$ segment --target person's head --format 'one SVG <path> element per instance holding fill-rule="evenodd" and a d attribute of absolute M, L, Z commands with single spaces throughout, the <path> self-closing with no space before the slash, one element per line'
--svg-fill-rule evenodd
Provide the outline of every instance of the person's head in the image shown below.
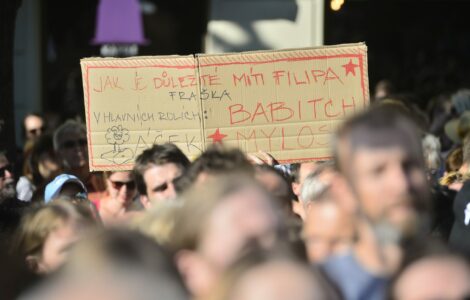
<path fill-rule="evenodd" d="M 52 137 L 49 135 L 42 135 L 35 143 L 32 149 L 31 154 L 27 161 L 28 169 L 31 170 L 32 180 L 34 184 L 39 185 L 44 182 L 51 179 L 56 176 L 60 169 L 60 162 L 55 155 L 53 146 Z"/>
<path fill-rule="evenodd" d="M 74 171 L 88 168 L 88 155 L 86 131 L 85 127 L 81 124 L 72 120 L 68 120 L 54 131 L 53 142 L 54 149 L 65 169 L 70 171 Z"/>
<path fill-rule="evenodd" d="M 105 271 L 116 271 L 120 269 L 132 268 L 156 275 L 160 273 L 166 274 L 170 280 L 177 284 L 183 289 L 183 283 L 170 254 L 156 242 L 150 238 L 136 231 L 123 228 L 114 228 L 95 231 L 77 244 L 70 253 L 69 258 L 64 266 L 64 271 L 70 273 L 97 273 Z"/>
<path fill-rule="evenodd" d="M 278 214 L 268 193 L 251 179 L 239 176 L 228 178 L 208 178 L 205 185 L 196 185 L 182 195 L 183 206 L 178 210 L 170 241 L 170 247 L 175 254 L 177 265 L 184 278 L 189 289 L 195 296 L 200 296 L 206 293 L 213 285 L 217 276 L 231 264 L 248 244 L 253 243 L 268 247 L 275 241 L 279 227 Z"/>
<path fill-rule="evenodd" d="M 425 166 L 429 176 L 435 176 L 439 170 L 441 166 L 441 157 L 440 159 L 441 146 L 438 138 L 431 134 L 425 134 L 422 140 L 423 153 L 425 162 Z"/>
<path fill-rule="evenodd" d="M 354 215 L 346 210 L 337 203 L 328 199 L 320 199 L 312 202 L 309 206 L 309 211 L 303 226 L 302 236 L 306 246 L 309 261 L 313 263 L 320 263 L 324 261 L 332 255 L 338 255 L 350 250 L 356 238 L 356 227 Z"/>
<path fill-rule="evenodd" d="M 227 175 L 239 174 L 242 176 L 254 176 L 254 170 L 253 166 L 246 157 L 245 154 L 238 149 L 234 148 L 227 148 L 223 146 L 215 144 L 204 151 L 192 164 L 185 177 L 183 189 L 189 188 L 192 184 L 203 184 L 207 179 Z"/>
<path fill-rule="evenodd" d="M 359 208 L 366 217 L 374 224 L 382 224 L 402 235 L 414 235 L 419 227 L 417 223 L 422 220 L 419 216 L 427 210 L 429 192 L 424 171 L 424 163 L 420 140 L 415 125 L 407 118 L 397 112 L 378 107 L 360 114 L 345 122 L 336 134 L 334 153 L 337 167 L 348 181 L 359 203 Z"/>
<path fill-rule="evenodd" d="M 470 267 L 468 263 L 465 259 L 455 255 L 449 254 L 436 255 L 426 256 L 411 263 L 400 272 L 391 286 L 390 300 L 411 300 L 434 299 L 450 299 L 461 300 L 470 298 Z"/>
<path fill-rule="evenodd" d="M 147 209 L 151 207 L 153 202 L 157 202 L 176 198 L 176 193 L 174 185 L 174 180 L 183 175 L 190 164 L 189 160 L 179 148 L 173 144 L 168 143 L 161 145 L 156 145 L 143 151 L 136 159 L 133 171 L 138 191 L 140 195 L 142 204 Z"/>
<path fill-rule="evenodd" d="M 374 98 L 377 100 L 379 100 L 389 96 L 394 92 L 394 87 L 391 81 L 385 79 L 378 82 L 375 87 Z"/>
<path fill-rule="evenodd" d="M 9 161 L 4 152 L 0 152 L 0 203 L 7 199 L 15 197 L 16 193 L 12 166 Z"/>
<path fill-rule="evenodd" d="M 98 300 L 102 299 L 117 300 L 132 300 L 136 299 L 143 300 L 159 299 L 172 300 L 188 300 L 189 296 L 180 275 L 170 257 L 160 246 L 150 239 L 136 232 L 120 229 L 111 229 L 97 232 L 78 242 L 71 251 L 66 263 L 57 275 L 44 282 L 36 288 L 30 291 L 25 299 L 48 300 L 74 300 L 83 299 Z"/>
<path fill-rule="evenodd" d="M 39 206 L 25 215 L 22 220 L 21 225 L 17 234 L 17 240 L 15 244 L 14 251 L 20 251 L 26 261 L 33 271 L 40 273 L 48 273 L 54 271 L 63 264 L 66 259 L 70 247 L 81 237 L 85 230 L 95 226 L 96 222 L 89 207 L 79 204 L 74 204 L 67 200 L 58 199 L 48 204 Z"/>
<path fill-rule="evenodd" d="M 326 299 L 337 299 L 337 296 L 322 275 L 315 267 L 309 266 L 288 254 L 277 251 L 268 251 L 260 249 L 256 249 L 250 251 L 235 262 L 221 278 L 218 282 L 216 286 L 205 300 L 223 300 L 227 299 L 236 300 L 252 300 L 261 299 L 284 300 L 303 300 Z"/>
<path fill-rule="evenodd" d="M 461 168 L 463 161 L 463 152 L 462 147 L 457 147 L 448 154 L 445 161 L 445 171 L 449 173 L 450 172 L 456 172 Z"/>
<path fill-rule="evenodd" d="M 452 108 L 455 112 L 457 115 L 461 115 L 466 111 L 470 110 L 470 90 L 468 89 L 461 89 L 451 95 Z"/>
<path fill-rule="evenodd" d="M 44 201 L 47 203 L 61 196 L 64 197 L 74 198 L 76 197 L 87 198 L 87 192 L 86 188 L 82 182 L 76 176 L 68 174 L 61 174 L 56 177 L 51 182 L 46 185 L 44 195 Z"/>
<path fill-rule="evenodd" d="M 310 206 L 316 202 L 323 201 L 332 201 L 339 205 L 346 212 L 353 214 L 357 212 L 357 205 L 356 200 L 344 176 L 337 171 L 333 162 L 331 161 L 321 163 L 317 166 L 316 170 L 311 173 L 305 178 L 301 193 L 301 203 L 303 207 L 305 218 L 305 220 L 310 212 Z"/>
<path fill-rule="evenodd" d="M 161 245 L 167 247 L 171 239 L 171 233 L 174 226 L 178 210 L 181 206 L 181 201 L 165 201 L 156 204 L 150 209 L 132 219 L 130 224 L 130 228 L 134 229 L 151 238 Z"/>
<path fill-rule="evenodd" d="M 120 206 L 129 207 L 137 193 L 136 185 L 131 171 L 116 171 L 114 172 L 108 171 L 104 173 L 106 180 L 106 185 L 108 194 L 111 201 L 117 201 Z"/>
<path fill-rule="evenodd" d="M 447 186 L 449 189 L 459 191 L 462 187 L 465 180 L 463 174 L 460 172 L 463 165 L 463 151 L 461 145 L 450 152 L 447 156 L 445 160 L 445 170 L 444 175 L 439 179 L 439 183 L 444 186 Z"/>
<path fill-rule="evenodd" d="M 319 161 L 315 162 L 309 162 L 293 164 L 291 176 L 292 176 L 292 188 L 294 193 L 297 197 L 300 202 L 301 200 L 301 191 L 305 178 L 316 169 L 318 165 L 322 164 L 325 161 Z"/>
<path fill-rule="evenodd" d="M 314 171 L 306 176 L 302 185 L 302 188 L 300 192 L 300 200 L 304 208 L 305 214 L 306 216 L 308 213 L 308 209 L 309 205 L 313 202 L 325 192 L 332 184 L 336 176 L 336 171 L 335 171 L 333 162 L 329 161 L 330 162 L 324 162 L 318 165 Z"/>
<path fill-rule="evenodd" d="M 273 199 L 276 200 L 276 204 L 286 215 L 290 215 L 292 212 L 292 205 L 291 200 L 293 195 L 290 184 L 284 176 L 282 172 L 278 170 L 271 166 L 263 164 L 265 165 L 255 165 L 255 179 L 271 194 Z"/>
<path fill-rule="evenodd" d="M 23 121 L 24 135 L 27 141 L 28 140 L 35 140 L 41 136 L 45 131 L 46 128 L 44 119 L 40 114 L 34 113 L 29 113 L 24 117 Z"/>

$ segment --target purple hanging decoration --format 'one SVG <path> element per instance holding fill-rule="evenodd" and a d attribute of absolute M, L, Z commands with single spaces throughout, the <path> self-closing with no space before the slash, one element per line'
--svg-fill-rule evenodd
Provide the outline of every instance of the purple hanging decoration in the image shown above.
<path fill-rule="evenodd" d="M 92 44 L 99 44 L 97 45 L 108 44 L 135 44 L 142 45 L 148 43 L 144 37 L 143 30 L 142 17 L 140 7 L 138 0 L 100 0 L 97 15 L 97 23 L 95 37 Z"/>

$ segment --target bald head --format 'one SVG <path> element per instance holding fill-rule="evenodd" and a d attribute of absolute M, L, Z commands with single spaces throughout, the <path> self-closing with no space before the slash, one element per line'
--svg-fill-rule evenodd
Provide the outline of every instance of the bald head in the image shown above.
<path fill-rule="evenodd" d="M 276 261 L 261 265 L 245 273 L 235 285 L 233 289 L 231 299 L 236 300 L 256 300 L 260 299 L 283 300 L 303 300 L 326 299 L 328 298 L 321 283 L 307 267 L 298 263 L 286 261 Z"/>
<path fill-rule="evenodd" d="M 351 248 L 355 238 L 356 233 L 356 229 L 353 215 L 338 204 L 332 201 L 321 201 L 319 202 L 313 202 L 309 207 L 306 221 L 304 222 L 303 235 L 309 260 L 313 263 L 319 263 L 324 261 L 332 255 L 346 252 Z"/>
<path fill-rule="evenodd" d="M 450 299 L 448 300 L 467 299 L 470 295 L 470 268 L 466 261 L 459 257 L 449 256 L 439 256 L 423 258 L 413 263 L 406 268 L 398 278 L 393 288 L 393 299 L 408 300 L 437 299 Z"/>

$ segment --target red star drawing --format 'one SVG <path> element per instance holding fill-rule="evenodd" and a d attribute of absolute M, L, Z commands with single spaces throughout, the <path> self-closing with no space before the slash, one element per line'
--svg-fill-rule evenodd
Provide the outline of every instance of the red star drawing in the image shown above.
<path fill-rule="evenodd" d="M 351 58 L 349 62 L 349 63 L 341 66 L 345 68 L 346 75 L 345 73 L 345 77 L 346 76 L 350 73 L 354 74 L 352 75 L 356 77 L 355 68 L 359 66 L 360 65 L 354 64 L 353 63 Z"/>
<path fill-rule="evenodd" d="M 213 140 L 213 144 L 218 143 L 222 143 L 223 138 L 224 138 L 228 135 L 222 134 L 221 134 L 219 129 L 218 127 L 214 134 L 208 136 L 208 138 L 212 138 Z"/>

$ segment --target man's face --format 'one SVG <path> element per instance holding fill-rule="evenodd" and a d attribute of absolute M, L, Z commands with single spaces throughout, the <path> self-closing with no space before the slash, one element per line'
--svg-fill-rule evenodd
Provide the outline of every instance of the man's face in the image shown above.
<path fill-rule="evenodd" d="M 64 222 L 62 225 L 50 233 L 44 243 L 42 254 L 38 263 L 38 271 L 42 273 L 48 273 L 53 271 L 60 267 L 65 261 L 72 244 L 74 244 L 78 239 L 80 234 L 78 229 L 75 227 L 78 227 L 70 222 Z"/>
<path fill-rule="evenodd" d="M 0 156 L 0 202 L 6 199 L 14 197 L 16 193 L 14 181 L 13 174 L 11 170 L 11 165 L 10 165 L 8 160 L 4 156 Z"/>
<path fill-rule="evenodd" d="M 44 124 L 42 118 L 32 115 L 30 116 L 29 116 L 24 120 L 24 124 L 26 132 L 26 136 L 28 140 L 37 138 L 38 137 L 45 131 Z"/>
<path fill-rule="evenodd" d="M 182 171 L 181 167 L 176 164 L 172 163 L 169 163 L 161 165 L 154 165 L 149 168 L 145 171 L 143 175 L 144 181 L 146 185 L 146 192 L 149 203 L 166 200 L 174 199 L 176 195 L 175 189 L 173 184 L 173 180 L 182 175 Z"/>
<path fill-rule="evenodd" d="M 363 211 L 369 219 L 375 222 L 380 222 L 384 221 L 392 225 L 403 233 L 413 229 L 417 220 L 417 209 L 418 201 L 426 194 L 427 190 L 425 174 L 420 164 L 412 159 L 410 155 L 402 147 L 379 148 L 358 148 L 350 157 L 349 178 Z"/>
<path fill-rule="evenodd" d="M 88 163 L 87 141 L 84 133 L 72 132 L 66 134 L 59 143 L 58 153 L 62 159 L 65 167 L 71 169 L 76 169 L 81 168 L 87 165 Z"/>
<path fill-rule="evenodd" d="M 212 263 L 220 269 L 223 269 L 233 263 L 243 249 L 248 243 L 253 241 L 264 247 L 270 247 L 275 240 L 275 235 L 278 224 L 278 216 L 275 211 L 268 196 L 259 189 L 252 187 L 246 187 L 222 199 L 221 202 L 214 210 L 209 218 L 207 227 L 202 236 L 198 251 L 205 257 L 209 258 Z"/>
<path fill-rule="evenodd" d="M 332 255 L 342 253 L 350 249 L 354 241 L 355 233 L 355 226 L 353 216 L 337 204 L 332 202 L 326 202 L 312 203 L 309 207 L 307 217 L 303 227 L 303 236 L 305 243 L 308 257 L 310 262 L 315 263 L 322 262 Z"/>

